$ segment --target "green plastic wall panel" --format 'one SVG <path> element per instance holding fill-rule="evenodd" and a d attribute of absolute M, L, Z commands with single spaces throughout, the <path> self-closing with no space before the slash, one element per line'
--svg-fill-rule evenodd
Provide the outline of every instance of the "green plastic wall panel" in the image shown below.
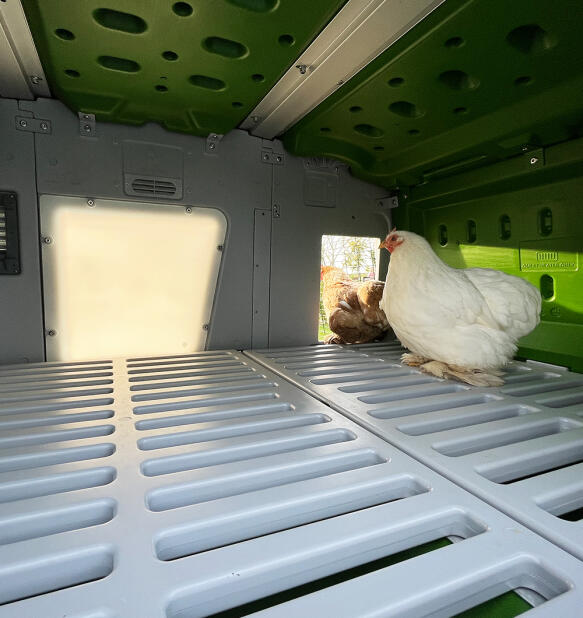
<path fill-rule="evenodd" d="M 96 114 L 98 120 L 137 124 L 151 121 L 160 123 L 169 129 L 203 136 L 211 132 L 226 133 L 241 122 L 342 6 L 346 0 L 190 0 L 183 2 L 167 0 L 22 0 L 49 84 L 54 94 L 74 110 Z"/>
<path fill-rule="evenodd" d="M 427 183 L 407 190 L 401 200 L 402 205 L 394 211 L 396 226 L 421 233 L 429 240 L 437 254 L 448 264 L 457 268 L 480 267 L 496 268 L 528 280 L 540 290 L 543 298 L 541 324 L 529 335 L 520 340 L 519 356 L 565 366 L 583 373 L 583 211 L 581 203 L 583 192 L 583 138 L 528 153 L 487 167 Z"/>
<path fill-rule="evenodd" d="M 284 143 L 293 154 L 330 156 L 348 162 L 357 176 L 386 187 L 411 185 L 479 166 L 517 154 L 524 147 L 539 147 L 583 135 L 583 46 L 580 41 L 583 30 L 583 3 L 579 0 L 448 0 L 285 134 Z"/>

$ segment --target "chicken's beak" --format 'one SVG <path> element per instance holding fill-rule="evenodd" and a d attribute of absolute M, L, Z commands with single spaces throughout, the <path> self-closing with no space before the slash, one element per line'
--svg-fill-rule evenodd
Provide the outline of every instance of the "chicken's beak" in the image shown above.
<path fill-rule="evenodd" d="M 379 245 L 378 249 L 384 248 L 388 250 L 389 250 L 389 247 L 387 245 L 387 238 L 384 239 Z"/>

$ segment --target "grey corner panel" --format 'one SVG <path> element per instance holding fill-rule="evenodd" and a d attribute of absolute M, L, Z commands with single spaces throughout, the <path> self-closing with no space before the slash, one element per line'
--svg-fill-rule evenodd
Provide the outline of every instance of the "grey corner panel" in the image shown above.
<path fill-rule="evenodd" d="M 403 350 L 398 342 L 349 346 L 322 346 L 252 352 L 250 356 L 427 465 L 577 556 L 583 558 L 583 376 L 556 367 L 534 363 L 513 362 L 506 371 L 504 387 L 497 388 L 477 388 L 455 382 L 439 380 L 398 363 Z"/>
<path fill-rule="evenodd" d="M 0 277 L 0 363 L 31 362 L 44 360 L 44 346 L 42 308 L 37 200 L 35 185 L 35 167 L 34 134 L 16 130 L 16 116 L 23 114 L 16 101 L 0 99 L 0 191 L 8 191 L 16 196 L 18 207 L 18 223 L 20 270 L 18 274 Z"/>
<path fill-rule="evenodd" d="M 182 618 L 207 615 L 447 536 L 454 543 L 299 600 L 302 615 L 284 605 L 270 611 L 277 616 L 331 615 L 321 607 L 333 607 L 336 616 L 367 614 L 373 607 L 385 616 L 448 616 L 515 588 L 537 607 L 533 616 L 574 616 L 583 604 L 583 563 L 566 553 L 260 365 L 234 351 L 223 351 L 168 357 L 8 366 L 0 372 L 0 617 Z M 354 352 L 339 352 L 347 358 L 368 359 Z"/>

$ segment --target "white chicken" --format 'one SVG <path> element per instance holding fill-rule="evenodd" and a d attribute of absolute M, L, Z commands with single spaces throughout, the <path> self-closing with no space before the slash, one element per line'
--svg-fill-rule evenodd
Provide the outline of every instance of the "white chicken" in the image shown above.
<path fill-rule="evenodd" d="M 541 304 L 540 292 L 527 281 L 496 270 L 482 268 L 456 269 L 448 266 L 436 255 L 427 241 L 416 233 L 392 230 L 380 245 L 392 253 L 385 286 L 380 304 L 399 341 L 412 352 L 402 355 L 402 362 L 441 378 L 452 378 L 477 386 L 496 386 L 504 383 L 499 369 L 508 363 L 516 352 L 518 339 L 532 331 L 539 324 Z"/>

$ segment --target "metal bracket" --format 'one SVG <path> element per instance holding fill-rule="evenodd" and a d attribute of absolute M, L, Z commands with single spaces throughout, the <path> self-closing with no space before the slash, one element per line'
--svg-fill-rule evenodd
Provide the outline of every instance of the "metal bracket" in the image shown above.
<path fill-rule="evenodd" d="M 277 165 L 284 165 L 285 161 L 285 157 L 283 153 L 275 153 L 270 150 L 262 149 L 261 152 L 261 161 L 266 164 Z"/>
<path fill-rule="evenodd" d="M 80 112 L 78 113 L 79 121 L 79 129 L 80 135 L 85 136 L 96 136 L 96 126 L 95 115 L 87 113 Z"/>
<path fill-rule="evenodd" d="M 38 133 L 50 134 L 52 131 L 51 122 L 48 120 L 39 119 L 22 116 L 16 116 L 15 118 L 17 130 Z"/>
<path fill-rule="evenodd" d="M 525 153 L 524 157 L 525 156 L 528 162 L 528 168 L 539 168 L 545 166 L 545 154 L 544 149 L 540 148 L 535 150 L 531 150 Z"/>
<path fill-rule="evenodd" d="M 205 150 L 205 154 L 210 154 L 217 155 L 218 146 L 224 135 L 215 133 L 210 133 L 207 137 L 206 141 Z"/>
<path fill-rule="evenodd" d="M 390 209 L 397 208 L 399 205 L 399 199 L 397 195 L 390 196 L 382 197 L 376 200 L 377 206 L 381 208 Z"/>

